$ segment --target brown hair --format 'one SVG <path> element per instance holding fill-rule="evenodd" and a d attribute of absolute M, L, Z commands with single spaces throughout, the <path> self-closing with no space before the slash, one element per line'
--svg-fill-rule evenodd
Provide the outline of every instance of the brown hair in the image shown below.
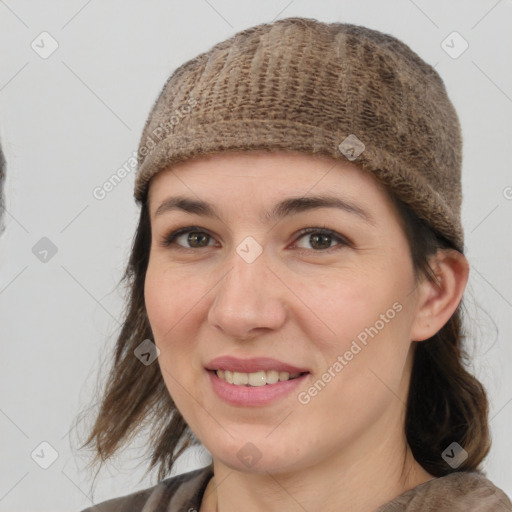
<path fill-rule="evenodd" d="M 162 480 L 169 474 L 176 460 L 188 447 L 199 443 L 173 402 L 165 385 L 157 361 L 145 367 L 134 355 L 134 350 L 144 339 L 153 339 L 144 303 L 144 284 L 151 244 L 151 228 L 147 200 L 142 205 L 138 227 L 134 239 L 128 265 L 123 278 L 129 290 L 125 319 L 116 344 L 112 364 L 97 416 L 85 442 L 80 448 L 93 446 L 94 456 L 92 463 L 101 465 L 127 443 L 146 424 L 151 424 L 147 473 L 158 466 L 158 479 Z M 463 345 L 465 336 L 462 319 L 463 305 L 462 300 L 453 315 L 440 331 L 428 340 L 416 343 L 405 420 L 406 438 L 416 460 L 429 473 L 437 477 L 457 471 L 476 470 L 489 451 L 491 444 L 488 425 L 488 403 L 486 393 L 481 383 L 464 368 L 470 360 Z M 387 191 L 396 207 L 409 244 L 416 280 L 425 277 L 435 281 L 435 276 L 429 264 L 429 256 L 444 248 L 455 248 L 449 241 L 437 234 L 404 203 Z M 468 457 L 456 470 L 447 464 L 440 454 L 455 440 L 467 451 Z"/>

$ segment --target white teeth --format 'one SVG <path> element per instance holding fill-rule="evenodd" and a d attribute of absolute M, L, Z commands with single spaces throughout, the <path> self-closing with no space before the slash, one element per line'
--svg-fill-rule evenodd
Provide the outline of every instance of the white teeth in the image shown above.
<path fill-rule="evenodd" d="M 263 386 L 267 384 L 274 384 L 280 381 L 286 381 L 300 376 L 300 373 L 279 372 L 275 370 L 263 371 L 259 371 L 251 373 L 238 372 L 234 372 L 227 370 L 217 370 L 216 373 L 219 378 L 231 384 L 238 385 L 252 386 L 254 387 Z"/>
<path fill-rule="evenodd" d="M 247 374 L 239 373 L 239 375 L 244 375 L 248 377 L 248 382 L 250 386 L 262 386 L 266 385 L 266 373 L 263 371 L 260 371 L 256 372 Z M 234 383 L 237 384 L 236 380 Z"/>
<path fill-rule="evenodd" d="M 233 384 L 238 385 L 246 385 L 250 382 L 249 375 L 245 373 L 233 372 Z M 252 383 L 251 381 L 251 385 L 255 385 Z"/>
<path fill-rule="evenodd" d="M 279 380 L 279 372 L 275 370 L 271 370 L 266 372 L 266 383 L 270 384 L 274 384 L 278 382 Z"/>

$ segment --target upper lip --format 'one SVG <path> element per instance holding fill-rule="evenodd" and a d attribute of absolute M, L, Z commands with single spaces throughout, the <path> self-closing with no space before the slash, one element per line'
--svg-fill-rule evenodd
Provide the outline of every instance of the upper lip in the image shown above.
<path fill-rule="evenodd" d="M 208 362 L 206 366 L 206 370 L 226 370 L 245 373 L 251 373 L 259 371 L 275 370 L 281 372 L 298 373 L 309 372 L 309 370 L 286 363 L 273 358 L 265 357 L 248 358 L 242 359 L 227 355 L 215 358 Z"/>

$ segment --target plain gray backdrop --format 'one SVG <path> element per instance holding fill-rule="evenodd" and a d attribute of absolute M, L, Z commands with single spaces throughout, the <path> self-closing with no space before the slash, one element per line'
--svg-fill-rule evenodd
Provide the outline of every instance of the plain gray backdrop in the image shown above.
<path fill-rule="evenodd" d="M 406 43 L 439 72 L 458 113 L 464 137 L 463 190 L 463 221 L 471 273 L 465 300 L 470 314 L 468 349 L 474 360 L 473 370 L 489 391 L 493 447 L 484 465 L 489 479 L 511 496 L 512 492 L 512 443 L 510 433 L 512 414 L 512 171 L 512 75 L 509 55 L 512 47 L 512 1 L 480 0 L 307 1 L 295 0 L 258 1 L 210 0 L 166 1 L 89 0 L 55 1 L 0 0 L 0 135 L 7 163 L 5 231 L 1 239 L 0 273 L 1 385 L 0 410 L 1 447 L 0 510 L 7 512 L 77 511 L 91 505 L 90 490 L 92 475 L 83 471 L 87 458 L 77 450 L 77 432 L 72 427 L 78 413 L 98 398 L 95 391 L 98 369 L 114 343 L 123 308 L 121 289 L 116 288 L 125 267 L 138 212 L 132 197 L 133 171 L 101 201 L 92 194 L 134 154 L 148 112 L 168 76 L 179 65 L 242 29 L 279 18 L 298 16 L 360 24 L 394 35 Z M 144 438 L 100 474 L 94 496 L 96 502 L 156 484 L 156 477 L 141 479 L 144 468 L 137 461 Z M 180 459 L 177 473 L 200 467 L 209 461 L 200 449 Z"/>

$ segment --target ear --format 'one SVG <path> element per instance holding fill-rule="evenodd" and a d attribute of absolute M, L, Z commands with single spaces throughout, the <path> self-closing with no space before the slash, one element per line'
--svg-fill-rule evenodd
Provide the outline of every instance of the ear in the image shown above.
<path fill-rule="evenodd" d="M 441 249 L 429 260 L 436 277 L 436 281 L 424 278 L 419 286 L 418 300 L 415 318 L 411 330 L 411 341 L 423 341 L 435 335 L 448 321 L 461 301 L 469 276 L 469 265 L 464 255 L 453 249 Z"/>

